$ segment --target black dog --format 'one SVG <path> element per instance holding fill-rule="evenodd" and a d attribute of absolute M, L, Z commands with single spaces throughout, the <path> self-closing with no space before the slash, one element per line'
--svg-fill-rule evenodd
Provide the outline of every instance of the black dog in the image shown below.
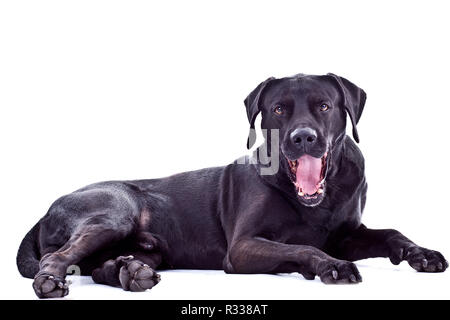
<path fill-rule="evenodd" d="M 69 265 L 78 265 L 82 274 L 92 275 L 94 281 L 134 291 L 149 289 L 160 281 L 155 270 L 167 268 L 222 269 L 229 273 L 272 273 L 299 272 L 307 279 L 314 279 L 317 274 L 324 283 L 356 283 L 361 281 L 361 276 L 352 261 L 373 257 L 388 257 L 394 265 L 406 260 L 416 271 L 443 272 L 449 265 L 439 252 L 420 247 L 395 230 L 371 230 L 361 224 L 361 215 L 365 205 L 367 186 L 364 174 L 364 159 L 359 149 L 345 133 L 347 113 L 352 121 L 354 139 L 359 142 L 356 126 L 363 110 L 366 97 L 364 91 L 345 79 L 332 74 L 322 76 L 300 75 L 279 79 L 269 78 L 258 86 L 245 100 L 249 120 L 252 128 L 257 114 L 262 112 L 262 128 L 267 130 L 265 144 L 259 148 L 256 157 L 241 159 L 231 165 L 178 174 L 164 179 L 104 182 L 91 185 L 64 196 L 54 202 L 48 212 L 24 238 L 18 252 L 17 263 L 21 275 L 34 279 L 33 288 L 39 297 L 62 297 L 69 292 L 64 279 Z M 248 143 L 252 144 L 255 137 L 252 129 Z"/>

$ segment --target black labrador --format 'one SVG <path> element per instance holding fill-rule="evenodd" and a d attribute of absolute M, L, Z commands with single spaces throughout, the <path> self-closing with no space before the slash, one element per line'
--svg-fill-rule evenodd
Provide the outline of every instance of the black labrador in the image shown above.
<path fill-rule="evenodd" d="M 92 275 L 94 281 L 132 291 L 143 291 L 156 285 L 161 278 L 154 270 L 173 268 L 204 269 L 222 269 L 228 273 L 276 273 L 299 272 L 307 279 L 314 279 L 317 274 L 324 283 L 357 283 L 362 280 L 357 268 L 351 261 L 374 257 L 388 257 L 394 265 L 406 260 L 418 272 L 443 272 L 449 265 L 439 252 L 420 247 L 397 231 L 392 229 L 380 230 L 369 229 L 361 223 L 361 215 L 365 205 L 367 185 L 364 173 L 364 159 L 356 144 L 345 134 L 347 113 L 352 123 L 354 141 L 359 142 L 356 126 L 364 108 L 366 95 L 364 91 L 349 81 L 333 74 L 321 75 L 297 75 L 280 79 L 270 78 L 260 84 L 244 101 L 251 127 L 248 148 L 255 142 L 254 122 L 258 113 L 262 112 L 262 124 L 265 140 L 252 157 L 244 157 L 227 166 L 182 173 L 161 179 L 101 182 L 82 188 L 55 201 L 47 213 L 26 235 L 19 248 L 17 262 L 20 273 L 25 277 L 34 278 L 33 287 L 39 298 L 61 297 L 69 293 L 65 278 L 68 267 L 76 264 L 84 275 Z"/>

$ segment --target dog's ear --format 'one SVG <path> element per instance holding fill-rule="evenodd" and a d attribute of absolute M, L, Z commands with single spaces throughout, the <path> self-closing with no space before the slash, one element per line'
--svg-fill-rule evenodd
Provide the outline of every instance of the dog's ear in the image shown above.
<path fill-rule="evenodd" d="M 344 78 L 331 73 L 326 74 L 330 76 L 337 82 L 343 96 L 344 102 L 344 106 L 346 110 L 350 117 L 352 123 L 353 129 L 352 131 L 354 140 L 359 143 L 359 137 L 357 129 L 357 123 L 358 123 L 364 108 L 366 99 L 366 93 L 360 88 L 351 82 Z"/>
<path fill-rule="evenodd" d="M 260 111 L 260 98 L 264 90 L 267 86 L 275 77 L 270 77 L 258 85 L 247 97 L 244 101 L 250 126 L 250 130 L 247 142 L 247 149 L 250 149 L 256 141 L 255 125 L 255 121 L 257 116 Z"/>

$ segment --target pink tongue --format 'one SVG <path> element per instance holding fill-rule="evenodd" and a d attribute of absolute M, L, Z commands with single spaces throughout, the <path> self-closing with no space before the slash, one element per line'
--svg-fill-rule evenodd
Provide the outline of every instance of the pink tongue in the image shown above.
<path fill-rule="evenodd" d="M 315 158 L 309 155 L 305 155 L 298 159 L 298 166 L 296 174 L 296 181 L 302 192 L 306 194 L 311 195 L 317 191 L 317 187 L 320 181 L 320 177 L 322 166 L 322 162 L 321 158 Z"/>

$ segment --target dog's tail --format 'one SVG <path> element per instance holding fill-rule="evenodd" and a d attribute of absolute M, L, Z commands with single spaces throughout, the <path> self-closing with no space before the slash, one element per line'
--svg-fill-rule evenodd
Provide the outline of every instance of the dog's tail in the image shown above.
<path fill-rule="evenodd" d="M 22 276 L 28 278 L 32 278 L 36 275 L 39 270 L 39 264 L 40 254 L 37 243 L 39 232 L 40 223 L 38 222 L 26 235 L 22 241 L 20 245 L 16 259 L 17 266 L 19 271 Z"/>

